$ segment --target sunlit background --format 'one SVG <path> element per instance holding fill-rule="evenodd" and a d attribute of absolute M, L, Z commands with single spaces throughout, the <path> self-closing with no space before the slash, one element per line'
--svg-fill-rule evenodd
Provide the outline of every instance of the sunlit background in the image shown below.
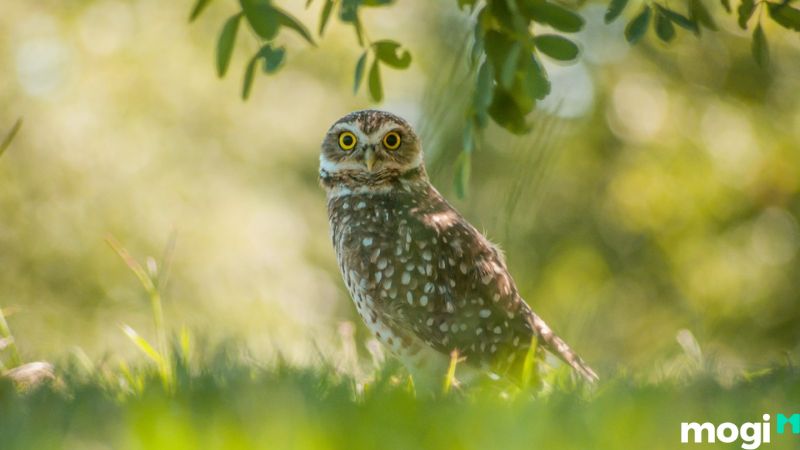
<path fill-rule="evenodd" d="M 371 107 L 365 93 L 352 94 L 352 72 L 360 52 L 352 29 L 334 20 L 316 49 L 286 31 L 278 38 L 288 49 L 288 62 L 276 76 L 258 76 L 250 100 L 240 100 L 242 69 L 258 43 L 242 32 L 229 75 L 220 81 L 214 73 L 213 54 L 221 22 L 237 9 L 233 2 L 217 0 L 197 22 L 188 24 L 189 2 L 101 0 L 72 2 L 4 1 L 0 23 L 0 135 L 22 115 L 25 125 L 0 162 L 0 301 L 25 359 L 58 360 L 78 351 L 98 360 L 137 352 L 120 329 L 126 323 L 148 337 L 153 333 L 149 305 L 140 284 L 104 240 L 112 235 L 137 258 L 169 275 L 164 290 L 166 323 L 173 331 L 185 327 L 210 340 L 236 339 L 258 359 L 281 354 L 300 363 L 339 351 L 348 322 L 354 323 L 359 350 L 367 356 L 368 338 L 340 281 L 329 239 L 324 195 L 316 180 L 319 142 L 332 121 L 352 110 Z M 654 378 L 681 373 L 695 347 L 723 378 L 781 361 L 800 350 L 800 227 L 800 37 L 769 28 L 772 64 L 760 70 L 750 58 L 749 37 L 737 31 L 733 17 L 719 23 L 725 31 L 696 38 L 685 32 L 668 48 L 649 38 L 633 49 L 624 42 L 621 22 L 605 26 L 603 4 L 588 4 L 580 10 L 588 24 L 578 37 L 584 54 L 575 65 L 548 64 L 554 93 L 539 105 L 531 135 L 517 138 L 491 126 L 475 151 L 467 196 L 458 200 L 453 187 L 453 166 L 460 150 L 465 103 L 470 94 L 461 62 L 469 17 L 451 2 L 418 0 L 370 10 L 363 18 L 371 39 L 393 38 L 409 48 L 415 59 L 408 72 L 383 71 L 387 98 L 379 107 L 406 116 L 422 133 L 434 182 L 468 218 L 504 249 L 512 272 L 526 300 L 602 373 L 628 370 Z M 320 5 L 285 1 L 280 4 L 315 30 Z"/>

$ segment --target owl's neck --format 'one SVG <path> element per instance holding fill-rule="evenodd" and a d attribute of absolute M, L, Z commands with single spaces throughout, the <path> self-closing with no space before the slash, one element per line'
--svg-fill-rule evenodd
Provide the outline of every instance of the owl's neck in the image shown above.
<path fill-rule="evenodd" d="M 331 172 L 321 168 L 319 176 L 320 182 L 327 192 L 329 197 L 353 193 L 387 192 L 397 189 L 409 190 L 419 186 L 427 185 L 428 181 L 427 174 L 423 165 L 404 171 L 397 169 L 385 169 L 374 172 L 369 172 L 361 170 L 343 170 Z"/>

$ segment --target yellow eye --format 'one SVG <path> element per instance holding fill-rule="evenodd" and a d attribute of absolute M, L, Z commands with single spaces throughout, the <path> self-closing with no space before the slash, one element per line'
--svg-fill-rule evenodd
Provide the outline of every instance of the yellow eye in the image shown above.
<path fill-rule="evenodd" d="M 397 132 L 393 131 L 386 134 L 383 139 L 383 143 L 386 148 L 390 150 L 395 150 L 399 147 L 401 143 L 401 137 Z"/>
<path fill-rule="evenodd" d="M 352 132 L 346 131 L 339 135 L 339 143 L 340 147 L 344 150 L 350 150 L 354 148 L 357 142 L 356 136 Z"/>

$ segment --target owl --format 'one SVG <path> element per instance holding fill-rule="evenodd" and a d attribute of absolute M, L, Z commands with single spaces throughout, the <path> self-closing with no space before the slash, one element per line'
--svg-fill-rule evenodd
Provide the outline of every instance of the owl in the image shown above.
<path fill-rule="evenodd" d="M 484 374 L 520 382 L 525 358 L 534 344 L 536 358 L 541 358 L 543 349 L 565 361 L 581 376 L 592 383 L 598 376 L 521 298 L 500 251 L 450 205 L 430 182 L 426 173 L 420 139 L 406 121 L 393 114 L 371 109 L 348 114 L 334 123 L 325 136 L 321 147 L 319 179 L 326 192 L 331 236 L 342 277 L 359 314 L 376 338 L 405 364 L 416 383 L 432 385 L 443 379 L 452 355 L 457 355 L 471 374 Z"/>

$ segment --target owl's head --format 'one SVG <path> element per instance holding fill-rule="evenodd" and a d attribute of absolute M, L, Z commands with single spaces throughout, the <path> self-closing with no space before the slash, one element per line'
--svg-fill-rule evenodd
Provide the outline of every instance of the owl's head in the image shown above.
<path fill-rule="evenodd" d="M 348 114 L 334 123 L 326 134 L 321 147 L 320 164 L 320 177 L 348 178 L 367 181 L 376 178 L 386 179 L 394 175 L 399 176 L 409 171 L 424 172 L 421 147 L 419 139 L 409 124 L 401 118 L 388 112 L 373 110 L 363 110 Z"/>

